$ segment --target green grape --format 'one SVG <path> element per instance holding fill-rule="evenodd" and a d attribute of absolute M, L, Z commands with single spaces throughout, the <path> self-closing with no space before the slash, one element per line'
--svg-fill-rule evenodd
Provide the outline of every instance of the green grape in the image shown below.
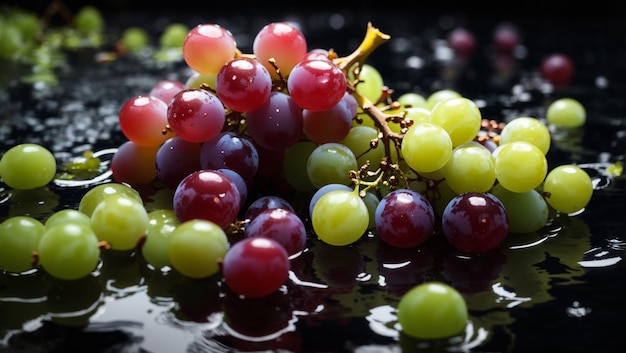
<path fill-rule="evenodd" d="M 398 304 L 397 310 L 398 322 L 401 326 L 403 332 L 409 336 L 424 339 L 441 339 L 463 333 L 468 321 L 468 309 L 464 297 L 454 288 L 448 284 L 437 282 L 425 282 L 414 287 L 404 294 Z"/>
<path fill-rule="evenodd" d="M 124 30 L 121 37 L 120 42 L 126 51 L 133 53 L 140 51 L 145 48 L 149 43 L 150 38 L 146 30 L 140 27 L 129 27 Z"/>
<path fill-rule="evenodd" d="M 433 208 L 436 214 L 441 217 L 445 209 L 448 204 L 453 198 L 459 194 L 453 191 L 448 184 L 447 180 L 443 180 L 438 183 L 438 192 L 437 197 L 433 203 Z"/>
<path fill-rule="evenodd" d="M 90 217 L 84 213 L 74 209 L 64 209 L 55 212 L 50 215 L 45 221 L 44 226 L 47 228 L 51 227 L 57 224 L 74 223 L 85 226 L 90 227 Z"/>
<path fill-rule="evenodd" d="M 20 31 L 15 25 L 7 21 L 0 21 L 0 57 L 11 58 L 17 55 L 20 51 L 24 44 L 24 40 Z"/>
<path fill-rule="evenodd" d="M 490 193 L 500 200 L 505 208 L 509 222 L 509 232 L 514 233 L 529 233 L 537 231 L 546 225 L 549 217 L 549 208 L 543 196 L 535 189 L 520 193 L 508 190 L 498 183 L 492 189 Z"/>
<path fill-rule="evenodd" d="M 39 258 L 39 262 L 43 269 L 56 278 L 67 280 L 74 280 L 82 278 L 91 273 L 96 267 L 100 258 L 100 251 L 97 237 L 91 229 L 82 225 L 74 223 L 59 223 L 46 229 L 41 238 L 38 251 Z"/>
<path fill-rule="evenodd" d="M 211 276 L 219 271 L 219 261 L 224 258 L 229 247 L 228 239 L 223 229 L 219 226 L 211 221 L 199 219 L 195 219 L 186 221 L 177 226 L 175 230 L 170 234 L 168 248 L 168 257 L 173 268 L 183 275 L 192 278 L 202 278 Z"/>
<path fill-rule="evenodd" d="M 24 143 L 12 147 L 4 153 L 0 160 L 0 176 L 7 185 L 12 188 L 22 190 L 33 189 L 44 186 L 51 182 L 54 178 L 57 170 L 57 164 L 54 155 L 47 149 L 39 144 L 29 143 Z"/>
<path fill-rule="evenodd" d="M 529 142 L 537 146 L 545 155 L 548 151 L 551 143 L 551 135 L 546 125 L 541 121 L 533 117 L 519 117 L 508 122 L 500 133 L 499 144 L 501 145 L 515 141 L 524 141 Z"/>
<path fill-rule="evenodd" d="M 462 97 L 461 94 L 456 91 L 449 89 L 443 89 L 434 92 L 429 95 L 426 100 L 426 105 L 428 109 L 432 111 L 437 104 L 450 98 L 455 98 Z"/>
<path fill-rule="evenodd" d="M 401 147 L 401 152 L 408 166 L 418 172 L 431 172 L 442 168 L 448 161 L 452 154 L 452 142 L 448 133 L 443 127 L 430 123 L 423 122 L 414 125 L 408 130 L 403 139 Z"/>
<path fill-rule="evenodd" d="M 486 192 L 493 187 L 496 179 L 495 170 L 495 162 L 491 152 L 481 145 L 471 143 L 467 143 L 454 148 L 451 158 L 444 167 L 444 174 L 450 188 L 457 193 L 472 192 Z"/>
<path fill-rule="evenodd" d="M 92 216 L 93 211 L 100 202 L 107 197 L 113 195 L 123 195 L 130 196 L 140 201 L 142 200 L 140 194 L 133 188 L 126 184 L 111 182 L 112 183 L 99 184 L 88 191 L 84 194 L 79 203 L 78 210 L 89 216 Z"/>
<path fill-rule="evenodd" d="M 369 216 L 369 221 L 368 225 L 367 230 L 375 230 L 375 212 L 378 205 L 380 201 L 378 197 L 372 192 L 367 191 L 362 199 L 366 206 L 368 210 Z"/>
<path fill-rule="evenodd" d="M 593 189 L 592 181 L 588 173 L 581 168 L 575 165 L 568 164 L 559 166 L 551 170 L 546 177 L 543 186 L 543 192 L 546 198 L 547 203 L 556 210 L 563 213 L 573 213 L 582 210 L 588 203 L 592 197 Z"/>
<path fill-rule="evenodd" d="M 289 147 L 285 150 L 283 164 L 283 174 L 289 184 L 297 190 L 304 191 L 314 191 L 315 187 L 311 182 L 307 174 L 307 162 L 309 157 L 318 145 L 312 141 L 306 140 L 302 140 Z"/>
<path fill-rule="evenodd" d="M 432 118 L 432 111 L 426 108 L 422 107 L 411 107 L 405 109 L 405 119 L 411 120 L 414 124 L 421 122 L 431 122 Z"/>
<path fill-rule="evenodd" d="M 149 220 L 148 213 L 142 202 L 131 196 L 121 194 L 117 194 L 106 197 L 96 206 L 91 215 L 91 227 L 99 240 L 107 242 L 112 250 L 130 250 L 136 247 L 142 237 L 146 235 L 149 225 Z"/>
<path fill-rule="evenodd" d="M 33 268 L 33 253 L 38 250 L 40 240 L 44 232 L 44 226 L 40 221 L 33 217 L 29 216 L 14 216 L 6 219 L 0 224 L 0 267 L 9 272 L 19 273 L 29 270 Z"/>
<path fill-rule="evenodd" d="M 21 10 L 15 10 L 10 13 L 10 21 L 20 32 L 22 37 L 26 43 L 31 43 L 35 41 L 40 31 L 40 24 L 38 16 L 34 13 Z"/>
<path fill-rule="evenodd" d="M 378 139 L 379 131 L 372 127 L 364 125 L 360 125 L 358 126 L 353 126 L 341 142 L 341 143 L 349 148 L 357 158 L 357 166 L 363 166 L 368 160 L 372 170 L 376 170 L 379 166 L 384 156 L 384 147 L 382 143 L 377 143 L 373 149 L 370 143 L 374 140 Z"/>
<path fill-rule="evenodd" d="M 384 85 L 384 81 L 379 71 L 374 66 L 367 64 L 363 64 L 358 75 L 359 82 L 356 86 L 356 91 L 373 103 L 377 102 L 381 96 Z M 355 79 L 354 72 L 349 72 L 348 79 L 352 83 Z"/>
<path fill-rule="evenodd" d="M 570 98 L 562 98 L 556 100 L 549 105 L 546 112 L 546 117 L 547 123 L 557 127 L 568 128 L 575 128 L 584 125 L 586 118 L 586 111 L 583 105 L 577 100 Z"/>
<path fill-rule="evenodd" d="M 533 144 L 523 141 L 515 141 L 497 147 L 493 154 L 495 158 L 495 171 L 497 180 L 504 187 L 513 192 L 526 192 L 539 186 L 543 181 L 546 176 L 547 170 L 547 161 L 545 156 L 541 150 Z"/>
<path fill-rule="evenodd" d="M 83 6 L 76 14 L 74 20 L 74 25 L 76 29 L 80 32 L 84 34 L 90 34 L 99 33 L 103 30 L 104 26 L 104 20 L 100 10 L 93 6 Z"/>
<path fill-rule="evenodd" d="M 328 192 L 319 198 L 314 207 L 311 217 L 313 229 L 319 238 L 326 243 L 331 245 L 340 246 L 351 244 L 358 240 L 368 228 L 370 221 L 370 214 L 367 205 L 359 195 L 357 190 L 350 191 L 338 189 Z"/>
<path fill-rule="evenodd" d="M 420 94 L 412 92 L 407 92 L 398 97 L 397 101 L 402 107 L 406 108 L 411 107 L 416 108 L 424 108 L 428 110 L 428 105 L 426 99 Z"/>
<path fill-rule="evenodd" d="M 187 25 L 180 23 L 172 23 L 167 26 L 162 34 L 159 38 L 159 43 L 162 48 L 181 48 L 182 50 L 183 43 L 189 31 L 189 27 Z"/>
<path fill-rule="evenodd" d="M 185 83 L 185 88 L 200 88 L 203 84 L 209 87 L 215 91 L 215 81 L 218 74 L 202 74 L 195 72 L 189 76 Z"/>
<path fill-rule="evenodd" d="M 326 143 L 316 147 L 308 158 L 307 165 L 307 174 L 314 187 L 319 188 L 325 185 L 335 183 L 348 185 L 352 182 L 349 173 L 357 170 L 357 160 L 353 152 L 345 145 L 338 143 Z"/>
<path fill-rule="evenodd" d="M 432 110 L 430 122 L 436 125 L 443 127 L 448 133 L 452 141 L 453 147 L 472 141 L 478 133 L 481 127 L 482 115 L 477 105 L 470 99 L 463 97 L 453 97 L 438 104 Z"/>
<path fill-rule="evenodd" d="M 146 239 L 141 249 L 143 256 L 147 263 L 158 269 L 171 265 L 169 258 L 168 251 L 169 238 L 171 234 L 180 223 L 174 211 L 169 209 L 158 209 L 148 212 L 149 224 Z"/>

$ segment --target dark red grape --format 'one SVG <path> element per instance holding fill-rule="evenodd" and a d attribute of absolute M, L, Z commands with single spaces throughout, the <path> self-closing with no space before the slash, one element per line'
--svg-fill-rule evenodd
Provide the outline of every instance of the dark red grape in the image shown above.
<path fill-rule="evenodd" d="M 560 53 L 554 53 L 544 58 L 541 64 L 541 71 L 543 78 L 554 84 L 559 85 L 567 84 L 570 80 L 574 71 L 574 65 L 571 59 L 567 55 Z"/>
<path fill-rule="evenodd" d="M 263 196 L 257 199 L 250 204 L 246 210 L 244 218 L 248 220 L 252 220 L 259 214 L 264 211 L 268 209 L 282 208 L 290 211 L 295 212 L 293 206 L 286 200 L 278 196 L 272 195 L 266 195 L 268 196 Z"/>
<path fill-rule="evenodd" d="M 200 164 L 202 169 L 215 169 L 226 168 L 231 169 L 236 172 L 248 183 L 252 181 L 257 172 L 259 164 L 259 157 L 257 149 L 251 141 L 246 137 L 235 132 L 228 131 L 219 133 L 217 136 L 203 143 L 200 152 Z"/>
<path fill-rule="evenodd" d="M 260 108 L 247 112 L 246 119 L 248 132 L 258 145 L 269 150 L 283 150 L 292 145 L 302 137 L 303 133 L 302 108 L 297 105 L 290 95 L 277 91 L 273 91 L 267 101 Z"/>
<path fill-rule="evenodd" d="M 291 257 L 300 253 L 305 249 L 307 234 L 305 225 L 296 213 L 288 209 L 282 208 L 269 208 L 255 216 L 245 228 L 244 233 L 246 237 L 251 237 L 258 236 L 270 238 L 280 243 Z"/>
<path fill-rule="evenodd" d="M 183 178 L 196 171 L 201 169 L 200 158 L 200 144 L 194 142 L 190 142 L 179 137 L 175 136 L 164 142 L 157 151 L 155 158 L 155 162 L 157 171 L 157 177 L 167 188 L 175 189 Z"/>

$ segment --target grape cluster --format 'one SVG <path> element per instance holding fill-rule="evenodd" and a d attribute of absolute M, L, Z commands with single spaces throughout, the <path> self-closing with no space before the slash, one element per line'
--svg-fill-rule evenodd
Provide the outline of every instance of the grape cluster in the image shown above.
<path fill-rule="evenodd" d="M 115 182 L 97 185 L 84 195 L 77 210 L 66 210 L 55 213 L 44 222 L 25 216 L 9 218 L 0 225 L 0 267 L 13 273 L 27 272 L 39 265 L 55 277 L 70 280 L 86 276 L 98 266 L 100 251 L 139 251 L 150 266 L 157 269 L 171 268 L 190 278 L 205 278 L 219 273 L 230 290 L 247 297 L 262 297 L 277 291 L 289 277 L 290 261 L 304 251 L 312 236 L 332 246 L 349 246 L 369 232 L 393 247 L 416 248 L 432 237 L 443 236 L 461 253 L 482 253 L 498 247 L 509 233 L 535 232 L 547 224 L 550 210 L 570 214 L 583 210 L 591 198 L 593 188 L 589 175 L 577 165 L 562 165 L 549 171 L 546 157 L 552 138 L 547 123 L 535 117 L 519 117 L 506 124 L 485 120 L 476 103 L 452 90 L 434 91 L 428 98 L 411 92 L 395 98 L 376 68 L 366 63 L 369 54 L 391 37 L 369 24 L 363 42 L 352 54 L 342 57 L 332 50 L 308 48 L 304 34 L 290 22 L 267 23 L 255 36 L 252 53 L 241 53 L 230 31 L 216 24 L 201 24 L 189 30 L 182 45 L 184 61 L 194 73 L 186 82 L 162 80 L 147 93 L 128 98 L 119 111 L 119 128 L 127 139 L 116 151 L 109 166 Z M 6 152 L 0 161 L 0 176 L 9 187 L 34 188 L 52 181 L 53 159 L 40 146 L 22 145 Z M 572 99 L 556 102 L 547 111 L 546 122 L 560 128 L 580 127 L 585 121 L 584 107 Z M 279 195 L 258 196 L 258 179 L 267 176 L 284 178 L 284 187 L 309 196 L 305 213 Z M 156 184 L 171 192 L 171 207 L 147 211 L 138 188 L 147 184 Z M 464 306 L 457 303 L 451 310 L 464 311 Z M 38 165 L 41 171 L 24 170 Z M 24 157 L 39 161 L 23 163 Z M 309 220 L 313 234 L 306 232 Z"/>

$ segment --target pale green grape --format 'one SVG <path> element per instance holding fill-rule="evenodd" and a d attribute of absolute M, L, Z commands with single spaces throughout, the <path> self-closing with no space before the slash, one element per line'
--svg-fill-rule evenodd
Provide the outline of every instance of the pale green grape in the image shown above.
<path fill-rule="evenodd" d="M 545 195 L 547 203 L 556 210 L 563 213 L 572 213 L 580 211 L 587 205 L 591 198 L 593 193 L 593 185 L 589 174 L 581 168 L 575 165 L 568 164 L 559 166 L 551 170 L 546 177 L 543 186 L 543 191 Z"/>
<path fill-rule="evenodd" d="M 426 99 L 423 95 L 413 92 L 408 92 L 401 95 L 397 98 L 397 102 L 403 107 L 416 107 L 425 108 L 429 111 L 428 106 Z"/>
<path fill-rule="evenodd" d="M 579 101 L 572 98 L 562 98 L 556 100 L 549 105 L 546 112 L 546 117 L 547 123 L 557 127 L 570 128 L 575 128 L 584 125 L 586 118 L 586 109 Z"/>
<path fill-rule="evenodd" d="M 448 161 L 452 154 L 452 142 L 448 133 L 443 127 L 430 123 L 423 122 L 414 125 L 408 130 L 403 139 L 401 147 L 401 153 L 405 160 L 408 166 L 418 172 L 431 172 L 442 168 Z"/>
<path fill-rule="evenodd" d="M 326 143 L 316 147 L 308 158 L 307 165 L 307 174 L 314 187 L 319 188 L 327 184 L 337 183 L 341 184 L 348 185 L 352 182 L 349 173 L 357 170 L 357 160 L 353 152 L 345 145 L 338 143 Z"/>
<path fill-rule="evenodd" d="M 104 27 L 104 20 L 102 15 L 99 9 L 94 6 L 84 6 L 78 10 L 74 18 L 74 22 L 75 28 L 79 31 L 83 33 L 88 34 L 98 33 L 102 31 Z"/>
<path fill-rule="evenodd" d="M 38 250 L 40 240 L 44 232 L 44 226 L 40 221 L 33 217 L 27 216 L 14 216 L 6 219 L 0 224 L 0 267 L 9 272 L 19 273 L 29 270 L 33 268 L 33 252 Z"/>
<path fill-rule="evenodd" d="M 315 186 L 311 182 L 307 173 L 307 162 L 309 157 L 318 145 L 312 141 L 306 140 L 302 140 L 289 147 L 285 150 L 283 164 L 283 174 L 288 183 L 297 190 L 304 191 L 311 191 L 315 190 Z"/>
<path fill-rule="evenodd" d="M 314 206 L 311 218 L 313 229 L 318 237 L 327 244 L 338 246 L 348 245 L 355 242 L 362 236 L 369 226 L 370 216 L 367 205 L 355 190 L 348 191 L 339 189 L 330 191 L 319 198 Z"/>
<path fill-rule="evenodd" d="M 404 109 L 406 114 L 405 118 L 410 120 L 414 123 L 425 122 L 431 122 L 432 116 L 432 111 L 426 108 L 422 107 L 412 107 Z"/>
<path fill-rule="evenodd" d="M 187 25 L 180 23 L 172 23 L 167 26 L 162 34 L 159 38 L 159 43 L 162 48 L 182 48 L 185 38 L 189 31 L 189 27 Z"/>
<path fill-rule="evenodd" d="M 341 142 L 341 143 L 349 148 L 357 158 L 357 165 L 362 166 L 369 160 L 371 170 L 376 170 L 379 166 L 384 156 L 384 145 L 379 141 L 373 149 L 370 142 L 378 138 L 379 131 L 373 127 L 362 125 L 359 126 L 353 126 Z"/>
<path fill-rule="evenodd" d="M 541 150 L 533 144 L 523 141 L 515 141 L 497 147 L 493 154 L 495 158 L 495 171 L 497 180 L 504 187 L 513 192 L 526 192 L 535 188 L 541 184 L 546 176 L 547 170 L 547 161 L 545 156 Z"/>
<path fill-rule="evenodd" d="M 462 97 L 460 93 L 454 90 L 448 89 L 444 89 L 433 92 L 426 99 L 426 105 L 428 109 L 432 111 L 437 104 L 448 99 Z"/>
<path fill-rule="evenodd" d="M 99 184 L 88 191 L 84 194 L 79 203 L 78 210 L 91 217 L 92 212 L 101 201 L 107 197 L 113 195 L 126 195 L 141 201 L 142 199 L 139 193 L 133 188 L 126 184 L 112 182 L 112 183 Z"/>
<path fill-rule="evenodd" d="M 219 261 L 224 258 L 229 247 L 228 239 L 223 229 L 211 221 L 199 219 L 182 222 L 169 236 L 168 255 L 171 264 L 174 269 L 186 276 L 192 278 L 202 278 L 210 276 L 217 273 L 219 269 Z"/>
<path fill-rule="evenodd" d="M 122 34 L 120 41 L 126 51 L 131 52 L 136 52 L 140 51 L 145 48 L 149 44 L 150 38 L 148 33 L 144 28 L 140 27 L 133 26 L 125 29 Z"/>
<path fill-rule="evenodd" d="M 435 106 L 432 110 L 430 122 L 436 125 L 443 127 L 448 133 L 452 141 L 453 147 L 472 141 L 478 133 L 481 127 L 482 115 L 477 105 L 470 99 L 463 97 L 456 97 L 445 100 Z"/>
<path fill-rule="evenodd" d="M 47 228 L 57 224 L 74 223 L 85 226 L 90 227 L 90 217 L 84 213 L 74 209 L 64 209 L 55 212 L 48 217 L 43 225 Z"/>
<path fill-rule="evenodd" d="M 548 152 L 551 142 L 551 135 L 546 125 L 541 121 L 533 117 L 518 117 L 507 123 L 501 132 L 499 140 L 500 145 L 516 141 L 525 141 L 534 144 L 545 154 Z"/>
<path fill-rule="evenodd" d="M 74 223 L 60 223 L 45 229 L 40 241 L 38 250 L 39 258 L 39 262 L 43 269 L 56 278 L 67 280 L 74 280 L 85 277 L 95 269 L 100 259 L 100 252 L 98 239 L 92 230 L 88 227 Z"/>
<path fill-rule="evenodd" d="M 403 332 L 412 337 L 426 339 L 440 339 L 463 333 L 468 321 L 468 309 L 464 297 L 454 288 L 447 284 L 438 282 L 425 282 L 414 287 L 404 294 L 398 304 L 397 311 L 398 320 Z"/>
<path fill-rule="evenodd" d="M 520 193 L 508 190 L 501 185 L 497 183 L 490 192 L 500 200 L 505 208 L 509 222 L 509 232 L 514 233 L 528 233 L 537 231 L 546 225 L 549 217 L 549 208 L 543 196 L 535 189 Z"/>
<path fill-rule="evenodd" d="M 489 150 L 482 146 L 477 144 L 467 143 L 454 148 L 451 158 L 444 167 L 444 174 L 450 188 L 457 193 L 472 192 L 486 192 L 493 186 L 496 179 L 494 158 Z"/>
<path fill-rule="evenodd" d="M 185 87 L 189 89 L 190 88 L 199 88 L 203 85 L 207 86 L 214 90 L 215 88 L 215 84 L 217 73 L 213 74 L 202 74 L 195 72 L 189 76 L 185 82 Z"/>
<path fill-rule="evenodd" d="M 4 182 L 9 187 L 20 190 L 33 189 L 44 186 L 51 182 L 54 178 L 57 170 L 57 164 L 54 155 L 46 148 L 38 144 L 30 143 L 24 143 L 9 148 L 0 159 L 0 176 Z"/>
<path fill-rule="evenodd" d="M 158 269 L 171 265 L 169 258 L 168 251 L 169 238 L 171 234 L 180 223 L 174 211 L 169 209 L 159 209 L 148 212 L 149 224 L 146 239 L 142 246 L 141 251 L 143 256 L 147 263 Z"/>
<path fill-rule="evenodd" d="M 146 235 L 149 227 L 149 220 L 148 213 L 142 202 L 131 196 L 119 194 L 106 197 L 96 206 L 91 215 L 91 227 L 99 240 L 107 242 L 112 250 L 130 250 L 136 247 L 142 237 Z"/>
<path fill-rule="evenodd" d="M 367 229 L 370 230 L 374 230 L 375 228 L 375 212 L 378 205 L 380 201 L 378 197 L 372 192 L 367 191 L 369 192 L 366 192 L 364 197 L 362 198 L 368 210 L 369 216 L 369 221 Z"/>
<path fill-rule="evenodd" d="M 361 82 L 358 83 L 356 87 L 356 91 L 373 103 L 376 103 L 381 96 L 384 85 L 384 81 L 379 71 L 373 66 L 365 63 L 361 68 L 358 77 Z M 348 78 L 351 83 L 356 79 L 353 72 L 349 72 Z"/>

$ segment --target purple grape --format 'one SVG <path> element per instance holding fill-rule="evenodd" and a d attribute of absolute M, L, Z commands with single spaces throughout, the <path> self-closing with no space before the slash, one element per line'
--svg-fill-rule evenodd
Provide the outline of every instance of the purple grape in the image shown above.
<path fill-rule="evenodd" d="M 183 178 L 196 171 L 201 169 L 200 160 L 200 144 L 194 142 L 190 142 L 179 137 L 175 136 L 165 141 L 158 149 L 155 157 L 155 161 L 157 172 L 157 177 L 167 188 L 175 189 Z"/>
<path fill-rule="evenodd" d="M 257 172 L 259 164 L 259 155 L 257 150 L 253 143 L 247 138 L 235 132 L 220 132 L 215 138 L 202 143 L 200 154 L 200 165 L 202 169 L 216 169 L 227 168 L 236 172 L 248 183 L 253 180 Z"/>

